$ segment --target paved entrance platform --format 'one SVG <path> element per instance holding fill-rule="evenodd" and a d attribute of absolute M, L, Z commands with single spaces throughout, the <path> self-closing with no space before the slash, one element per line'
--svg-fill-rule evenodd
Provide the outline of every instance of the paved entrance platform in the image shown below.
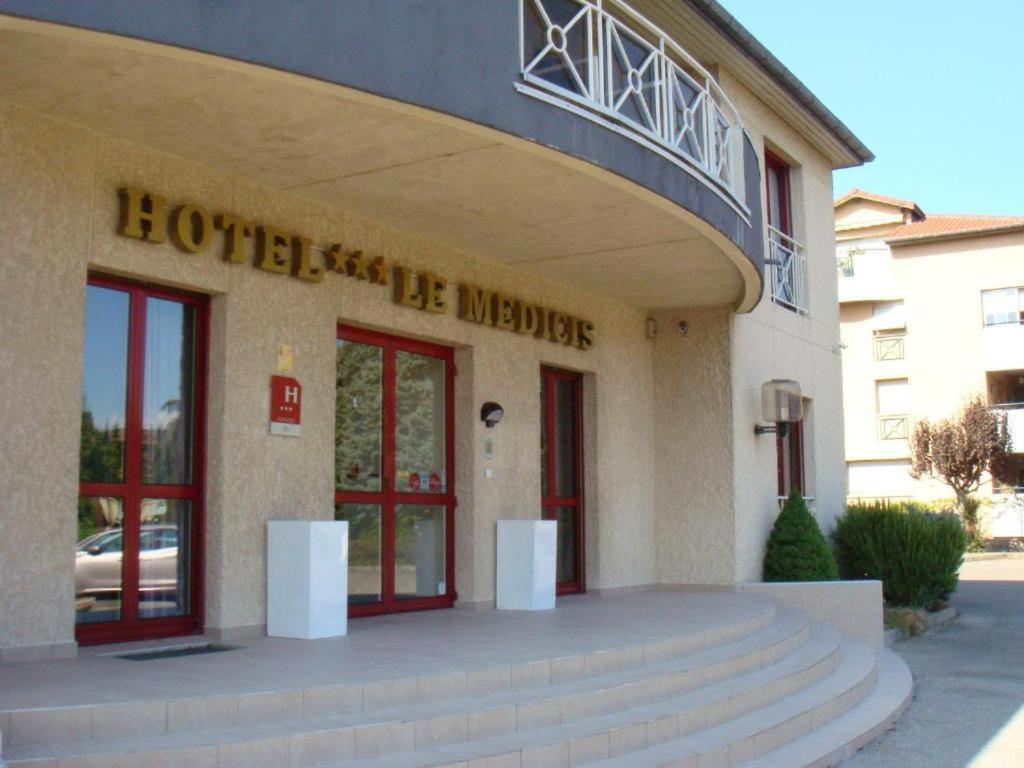
<path fill-rule="evenodd" d="M 556 610 L 543 612 L 439 611 L 355 620 L 347 637 L 314 641 L 264 638 L 225 652 L 139 662 L 110 655 L 127 647 L 84 649 L 79 659 L 0 666 L 0 721 L 6 761 L 13 768 L 165 767 L 320 766 L 394 768 L 421 766 L 495 767 L 716 765 L 797 768 L 840 759 L 894 721 L 910 697 L 910 675 L 895 656 L 759 594 L 653 592 L 601 598 L 584 596 L 560 598 Z"/>
<path fill-rule="evenodd" d="M 0 665 L 0 710 L 139 701 L 161 698 L 203 696 L 283 690 L 478 670 L 629 647 L 672 638 L 701 642 L 701 636 L 738 627 L 740 632 L 768 624 L 774 615 L 774 602 L 762 596 L 649 592 L 603 598 L 583 595 L 560 598 L 555 611 L 528 612 L 439 610 L 351 620 L 347 637 L 311 641 L 267 638 L 237 644 L 231 652 L 140 662 L 117 658 L 111 654 L 146 648 L 187 645 L 203 638 L 176 638 L 138 643 L 82 648 L 77 659 Z"/>

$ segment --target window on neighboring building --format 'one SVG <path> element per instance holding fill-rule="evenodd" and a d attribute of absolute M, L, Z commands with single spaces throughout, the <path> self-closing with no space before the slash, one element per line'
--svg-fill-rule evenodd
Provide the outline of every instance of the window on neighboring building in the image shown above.
<path fill-rule="evenodd" d="M 1011 287 L 1000 289 L 982 291 L 982 306 L 985 326 L 1016 324 L 1024 323 L 1024 288 Z"/>
<path fill-rule="evenodd" d="M 772 301 L 792 311 L 803 313 L 807 311 L 805 260 L 803 246 L 793 238 L 791 211 L 790 168 L 780 159 L 766 150 L 765 154 L 766 182 L 766 193 L 769 242 L 769 256 L 771 280 Z"/>
<path fill-rule="evenodd" d="M 876 330 L 904 329 L 906 324 L 904 304 L 902 300 L 877 302 L 872 305 L 872 327 Z"/>
<path fill-rule="evenodd" d="M 855 261 L 856 257 L 864 255 L 865 251 L 862 247 L 854 245 L 855 246 L 849 246 L 837 252 L 837 269 L 840 277 L 847 278 L 851 278 L 855 276 Z"/>
<path fill-rule="evenodd" d="M 848 251 L 837 256 L 837 270 L 840 277 L 847 278 L 851 278 L 855 276 L 854 254 Z"/>
<path fill-rule="evenodd" d="M 895 379 L 879 380 L 875 382 L 876 392 L 876 409 L 878 424 L 878 434 L 880 440 L 900 440 L 909 438 L 909 420 L 910 402 L 909 383 L 908 379 Z"/>

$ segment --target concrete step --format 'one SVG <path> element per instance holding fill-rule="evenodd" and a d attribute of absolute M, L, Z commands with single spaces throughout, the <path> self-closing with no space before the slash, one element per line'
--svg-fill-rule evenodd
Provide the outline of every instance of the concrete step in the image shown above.
<path fill-rule="evenodd" d="M 833 768 L 854 755 L 857 751 L 892 727 L 909 706 L 913 695 L 913 680 L 910 671 L 902 660 L 890 651 L 878 651 L 878 680 L 870 694 L 857 706 L 824 726 L 761 756 L 742 764 L 742 768 Z"/>
<path fill-rule="evenodd" d="M 717 726 L 625 755 L 590 763 L 593 768 L 700 768 L 708 766 L 719 768 L 738 768 L 805 735 L 826 727 L 835 720 L 862 703 L 876 686 L 880 652 L 857 639 L 848 636 L 843 639 L 842 662 L 834 671 L 821 680 L 780 700 Z M 797 764 L 787 764 L 785 768 L 798 768 Z"/>
<path fill-rule="evenodd" d="M 699 697 L 679 705 L 676 700 L 684 693 L 720 680 L 719 697 L 752 697 L 755 685 L 782 690 L 797 684 L 797 676 L 813 666 L 828 665 L 838 649 L 838 634 L 829 625 L 818 626 L 816 643 L 808 643 L 809 627 L 803 614 L 789 610 L 780 610 L 774 623 L 754 635 L 728 645 L 634 669 L 588 677 L 554 686 L 543 686 L 481 697 L 450 699 L 337 718 L 295 720 L 200 732 L 161 734 L 126 739 L 13 746 L 6 754 L 13 767 L 46 758 L 61 759 L 61 766 L 90 765 L 103 757 L 134 765 L 129 759 L 148 766 L 178 752 L 200 761 L 215 753 L 219 764 L 257 765 L 253 752 L 276 756 L 277 764 L 312 765 L 327 757 L 383 754 L 523 732 L 588 719 L 619 710 L 647 706 L 651 712 L 637 710 L 635 726 L 666 717 L 677 717 L 680 709 L 710 706 Z M 733 678 L 750 670 L 759 675 L 739 684 Z M 612 723 L 608 727 L 624 727 L 625 722 Z"/>
<path fill-rule="evenodd" d="M 807 643 L 788 657 L 772 665 L 650 705 L 641 705 L 581 720 L 493 738 L 423 750 L 331 763 L 338 768 L 424 768 L 442 766 L 510 766 L 583 765 L 615 756 L 610 765 L 638 750 L 727 722 L 744 713 L 770 704 L 827 676 L 841 661 L 840 635 L 830 625 L 820 625 Z"/>
<path fill-rule="evenodd" d="M 285 690 L 271 690 L 237 694 L 145 700 L 62 707 L 39 707 L 0 711 L 0 722 L 6 746 L 15 747 L 61 743 L 116 740 L 125 737 L 203 731 L 378 712 L 413 703 L 430 704 L 561 685 L 645 668 L 677 660 L 694 659 L 707 652 L 701 663 L 723 662 L 728 666 L 730 649 L 742 649 L 742 642 L 749 639 L 755 648 L 765 636 L 761 634 L 776 621 L 776 606 L 767 603 L 765 610 L 743 620 L 711 627 L 703 631 L 636 644 L 541 659 L 520 664 L 433 675 L 387 679 Z M 793 626 L 791 615 L 780 626 Z"/>

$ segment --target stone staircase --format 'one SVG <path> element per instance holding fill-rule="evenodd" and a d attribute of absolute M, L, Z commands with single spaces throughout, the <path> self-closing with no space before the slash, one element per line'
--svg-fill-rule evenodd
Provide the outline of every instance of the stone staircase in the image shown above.
<path fill-rule="evenodd" d="M 0 712 L 5 759 L 9 768 L 257 768 L 261 766 L 332 766 L 352 768 L 412 768 L 438 766 L 469 768 L 542 768 L 546 766 L 638 766 L 784 768 L 834 765 L 887 728 L 908 704 L 913 682 L 900 658 L 781 606 L 737 623 L 657 641 L 463 673 L 257 693 Z"/>

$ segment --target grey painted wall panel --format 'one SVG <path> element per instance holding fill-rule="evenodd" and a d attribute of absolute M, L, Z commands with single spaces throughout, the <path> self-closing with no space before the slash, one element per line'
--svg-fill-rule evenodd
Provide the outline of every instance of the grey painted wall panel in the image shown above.
<path fill-rule="evenodd" d="M 677 166 L 635 142 L 586 119 L 517 92 L 513 87 L 519 76 L 519 3 L 515 0 L 306 0 L 286 4 L 272 0 L 177 0 L 173 3 L 131 0 L 87 0 L 71 3 L 55 0 L 0 0 L 0 12 L 164 43 L 301 74 L 441 111 L 546 145 L 588 161 L 634 181 L 701 217 L 737 244 L 763 276 L 764 252 L 758 159 L 749 141 L 745 142 L 746 202 L 752 214 L 750 227 L 722 199 Z"/>

